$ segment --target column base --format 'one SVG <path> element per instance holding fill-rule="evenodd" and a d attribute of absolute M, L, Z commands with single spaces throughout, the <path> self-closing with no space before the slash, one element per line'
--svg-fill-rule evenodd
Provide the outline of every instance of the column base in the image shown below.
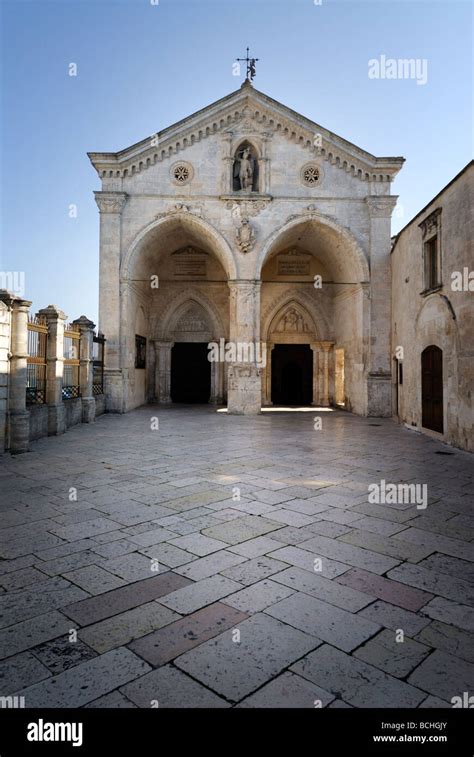
<path fill-rule="evenodd" d="M 48 406 L 48 435 L 60 435 L 66 432 L 66 411 L 64 406 L 62 403 L 59 405 Z"/>
<path fill-rule="evenodd" d="M 392 378 L 390 373 L 381 372 L 379 373 L 370 373 L 367 377 L 367 417 L 392 417 Z"/>
<path fill-rule="evenodd" d="M 95 399 L 92 397 L 83 398 L 82 399 L 82 423 L 93 423 L 95 420 L 95 412 L 96 410 Z"/>
<path fill-rule="evenodd" d="M 10 442 L 9 449 L 12 454 L 20 454 L 29 451 L 29 413 L 26 411 L 17 413 L 11 412 L 9 414 L 9 432 Z"/>
<path fill-rule="evenodd" d="M 122 370 L 118 369 L 107 370 L 107 368 L 104 373 L 104 392 L 106 399 L 106 412 L 115 413 L 124 413 L 124 391 Z"/>
<path fill-rule="evenodd" d="M 228 414 L 249 415 L 261 414 L 261 370 L 254 365 L 245 364 L 229 365 L 228 376 Z"/>

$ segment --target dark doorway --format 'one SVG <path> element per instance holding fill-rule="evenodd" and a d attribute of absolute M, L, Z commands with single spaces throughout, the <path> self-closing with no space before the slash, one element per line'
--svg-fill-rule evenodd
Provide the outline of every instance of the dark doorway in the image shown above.
<path fill-rule="evenodd" d="M 431 345 L 422 352 L 421 359 L 422 381 L 422 426 L 438 432 L 443 433 L 443 380 L 442 357 L 442 350 L 436 346 Z"/>
<path fill-rule="evenodd" d="M 302 405 L 312 404 L 313 353 L 309 345 L 305 344 L 301 345 L 296 345 L 275 345 L 272 354 L 272 389 L 271 398 L 273 404 Z"/>
<path fill-rule="evenodd" d="M 211 381 L 211 365 L 208 359 L 208 343 L 174 343 L 171 354 L 171 398 L 173 402 L 188 403 L 207 403 L 210 397 Z"/>

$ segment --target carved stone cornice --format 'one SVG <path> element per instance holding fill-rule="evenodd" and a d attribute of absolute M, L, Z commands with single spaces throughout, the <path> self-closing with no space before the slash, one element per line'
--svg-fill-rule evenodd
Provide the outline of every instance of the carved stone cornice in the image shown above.
<path fill-rule="evenodd" d="M 128 197 L 127 193 L 121 192 L 108 192 L 96 191 L 94 193 L 96 202 L 98 206 L 100 213 L 120 214 L 124 207 Z"/>
<path fill-rule="evenodd" d="M 368 207 L 370 217 L 381 217 L 390 218 L 399 196 L 391 195 L 384 195 L 382 196 L 366 196 L 365 201 Z"/>
<path fill-rule="evenodd" d="M 440 225 L 441 217 L 441 208 L 437 208 L 424 219 L 419 225 L 422 231 L 423 238 L 430 237 L 434 234 L 436 234 Z"/>

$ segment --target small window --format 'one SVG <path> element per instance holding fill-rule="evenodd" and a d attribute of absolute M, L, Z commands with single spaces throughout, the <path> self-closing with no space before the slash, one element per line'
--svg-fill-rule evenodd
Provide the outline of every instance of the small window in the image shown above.
<path fill-rule="evenodd" d="M 399 385 L 403 385 L 403 363 L 401 362 L 398 363 L 399 373 L 399 382 L 398 380 Z"/>
<path fill-rule="evenodd" d="M 438 237 L 434 236 L 424 244 L 424 254 L 425 276 L 425 289 L 430 290 L 438 286 L 440 282 L 439 281 L 438 256 Z"/>
<path fill-rule="evenodd" d="M 135 339 L 136 343 L 136 347 L 135 366 L 136 369 L 142 369 L 146 368 L 146 338 L 142 336 L 136 335 Z"/>

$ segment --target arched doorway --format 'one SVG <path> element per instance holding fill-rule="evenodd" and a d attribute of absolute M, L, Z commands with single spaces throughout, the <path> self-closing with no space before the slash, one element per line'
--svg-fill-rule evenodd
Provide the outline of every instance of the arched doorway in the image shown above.
<path fill-rule="evenodd" d="M 443 354 L 441 349 L 434 345 L 430 345 L 423 350 L 421 357 L 422 391 L 422 427 L 441 433 L 444 429 L 443 418 L 443 362 L 442 358 Z"/>

